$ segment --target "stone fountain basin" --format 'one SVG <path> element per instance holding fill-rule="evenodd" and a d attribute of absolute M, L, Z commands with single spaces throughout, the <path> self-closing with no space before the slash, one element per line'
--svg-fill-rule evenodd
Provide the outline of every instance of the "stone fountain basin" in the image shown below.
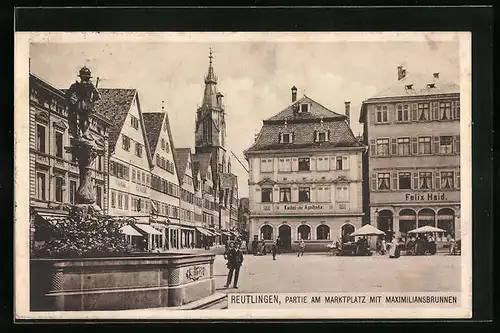
<path fill-rule="evenodd" d="M 71 311 L 116 310 L 169 307 L 177 307 L 209 297 L 215 293 L 214 264 L 215 254 L 206 254 L 148 253 L 114 257 L 55 259 L 30 259 L 30 303 L 31 311 Z"/>

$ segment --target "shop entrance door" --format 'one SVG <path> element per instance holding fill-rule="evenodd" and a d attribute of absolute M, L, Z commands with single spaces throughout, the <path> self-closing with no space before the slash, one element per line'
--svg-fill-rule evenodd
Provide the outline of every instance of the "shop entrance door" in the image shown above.
<path fill-rule="evenodd" d="M 287 225 L 281 225 L 279 228 L 279 235 L 281 243 L 281 248 L 284 250 L 291 250 L 291 227 Z"/>

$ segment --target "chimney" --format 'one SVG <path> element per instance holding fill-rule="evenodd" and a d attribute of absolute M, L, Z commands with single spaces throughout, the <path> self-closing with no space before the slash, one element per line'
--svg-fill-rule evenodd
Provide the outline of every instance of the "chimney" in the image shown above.
<path fill-rule="evenodd" d="M 437 73 L 433 73 L 433 77 L 435 78 L 439 78 L 439 72 L 435 72 Z"/>
<path fill-rule="evenodd" d="M 347 118 L 347 124 L 350 125 L 350 101 L 346 101 L 345 104 L 345 114 Z"/>
<path fill-rule="evenodd" d="M 292 93 L 292 103 L 294 103 L 297 99 L 297 89 L 294 85 L 291 89 Z"/>
<path fill-rule="evenodd" d="M 403 68 L 403 66 L 399 66 L 397 67 L 398 73 L 398 80 L 400 80 L 406 76 L 406 69 Z"/>

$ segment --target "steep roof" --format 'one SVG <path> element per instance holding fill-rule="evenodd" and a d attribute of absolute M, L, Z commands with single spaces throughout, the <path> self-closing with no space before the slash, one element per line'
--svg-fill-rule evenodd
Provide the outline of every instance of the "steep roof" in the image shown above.
<path fill-rule="evenodd" d="M 95 104 L 95 111 L 98 113 L 111 120 L 112 124 L 109 131 L 109 143 L 111 147 L 115 146 L 124 123 L 133 101 L 137 93 L 136 89 L 109 89 L 99 88 L 99 93 L 101 97 Z"/>
<path fill-rule="evenodd" d="M 319 147 L 323 148 L 346 147 L 362 147 L 361 143 L 356 139 L 346 121 L 342 120 L 320 121 L 313 121 L 305 123 L 290 123 L 264 124 L 253 145 L 246 152 L 265 150 L 288 150 Z M 330 134 L 329 142 L 315 142 L 314 135 L 315 131 L 324 131 Z M 280 143 L 279 139 L 280 133 L 293 133 L 293 142 L 288 144 Z"/>
<path fill-rule="evenodd" d="M 193 164 L 196 164 L 198 171 L 199 169 L 201 179 L 206 181 L 206 177 L 208 169 L 209 168 L 212 155 L 209 151 L 209 153 L 199 153 L 195 154 L 192 156 L 193 160 Z"/>
<path fill-rule="evenodd" d="M 330 110 L 324 106 L 317 102 L 307 96 L 305 96 L 293 103 L 277 114 L 265 120 L 265 122 L 268 122 L 284 120 L 296 120 L 301 119 L 305 120 L 310 119 L 329 118 L 333 118 L 346 119 L 346 116 L 335 112 Z M 310 103 L 310 112 L 306 113 L 300 113 L 296 112 L 296 111 L 301 103 Z"/>
<path fill-rule="evenodd" d="M 175 152 L 174 156 L 175 162 L 177 169 L 177 174 L 179 179 L 179 183 L 182 184 L 186 170 L 187 163 L 191 152 L 191 148 L 175 148 Z"/>
<path fill-rule="evenodd" d="M 154 155 L 157 145 L 166 113 L 162 112 L 143 112 L 143 116 L 145 127 L 146 134 L 150 148 L 151 154 Z"/>

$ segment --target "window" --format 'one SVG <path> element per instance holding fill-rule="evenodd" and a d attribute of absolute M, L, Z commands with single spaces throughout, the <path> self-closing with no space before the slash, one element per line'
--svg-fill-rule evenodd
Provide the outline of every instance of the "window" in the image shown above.
<path fill-rule="evenodd" d="M 111 206 L 112 208 L 116 208 L 116 192 L 112 191 L 111 194 Z"/>
<path fill-rule="evenodd" d="M 262 188 L 261 191 L 261 201 L 264 202 L 272 202 L 272 193 L 273 189 L 271 188 Z"/>
<path fill-rule="evenodd" d="M 122 193 L 118 193 L 118 209 L 123 209 L 123 195 Z"/>
<path fill-rule="evenodd" d="M 318 187 L 317 190 L 317 194 L 316 201 L 319 202 L 330 202 L 330 187 Z"/>
<path fill-rule="evenodd" d="M 291 202 L 291 189 L 289 188 L 280 188 L 280 202 Z"/>
<path fill-rule="evenodd" d="M 300 105 L 300 113 L 308 113 L 310 108 L 310 105 L 308 104 L 304 104 L 306 103 Z"/>
<path fill-rule="evenodd" d="M 280 136 L 282 136 L 281 138 L 281 142 L 284 143 L 291 143 L 291 135 L 289 133 L 285 133 Z"/>
<path fill-rule="evenodd" d="M 46 151 L 45 147 L 46 141 L 45 143 L 46 137 L 46 130 L 45 126 L 38 124 L 37 125 L 37 150 L 40 152 L 45 153 Z"/>
<path fill-rule="evenodd" d="M 298 170 L 301 171 L 309 171 L 310 169 L 310 158 L 299 158 L 298 161 Z"/>
<path fill-rule="evenodd" d="M 388 108 L 385 104 L 384 106 L 377 106 L 376 109 L 376 123 L 387 123 L 388 121 Z"/>
<path fill-rule="evenodd" d="M 97 161 L 98 167 L 97 166 L 98 171 L 103 171 L 103 157 L 104 156 L 100 155 L 97 157 Z"/>
<path fill-rule="evenodd" d="M 76 193 L 77 189 L 77 185 L 76 181 L 70 181 L 69 184 L 69 201 L 71 204 L 75 204 Z"/>
<path fill-rule="evenodd" d="M 317 236 L 317 240 L 329 240 L 330 238 L 330 229 L 328 225 L 322 224 L 317 227 L 316 232 Z"/>
<path fill-rule="evenodd" d="M 316 132 L 316 136 L 315 138 L 316 142 L 325 142 L 329 140 L 329 136 L 327 132 Z"/>
<path fill-rule="evenodd" d="M 341 156 L 337 156 L 339 157 L 336 157 L 336 170 L 343 170 L 343 160 Z"/>
<path fill-rule="evenodd" d="M 405 122 L 410 120 L 409 115 L 409 106 L 410 105 L 406 104 L 401 105 L 401 104 L 397 106 L 397 121 L 400 122 Z"/>
<path fill-rule="evenodd" d="M 439 153 L 442 154 L 450 154 L 452 153 L 452 149 L 453 137 L 451 136 L 441 136 L 440 139 L 439 143 L 440 143 L 439 149 Z"/>
<path fill-rule="evenodd" d="M 410 138 L 399 138 L 397 139 L 398 145 L 398 155 L 402 156 L 406 156 L 410 155 Z"/>
<path fill-rule="evenodd" d="M 419 175 L 419 189 L 432 189 L 432 172 L 420 172 Z"/>
<path fill-rule="evenodd" d="M 299 187 L 299 202 L 310 202 L 310 188 L 308 187 Z"/>
<path fill-rule="evenodd" d="M 348 202 L 349 196 L 348 191 L 348 187 L 346 186 L 337 186 L 336 191 L 336 201 L 339 202 Z"/>
<path fill-rule="evenodd" d="M 429 104 L 427 103 L 419 103 L 418 106 L 418 120 L 421 121 L 425 121 L 430 120 L 429 113 Z"/>
<path fill-rule="evenodd" d="M 140 143 L 136 143 L 136 153 L 135 151 L 136 156 L 141 157 L 142 157 L 142 145 Z"/>
<path fill-rule="evenodd" d="M 56 131 L 55 136 L 56 153 L 56 157 L 62 158 L 63 156 L 63 133 Z"/>
<path fill-rule="evenodd" d="M 63 200 L 63 191 L 64 179 L 61 177 L 56 177 L 55 180 L 55 201 L 58 202 L 62 202 Z"/>
<path fill-rule="evenodd" d="M 415 102 L 414 104 L 411 104 L 411 120 L 413 121 L 417 121 L 418 119 L 418 106 Z"/>
<path fill-rule="evenodd" d="M 273 159 L 261 159 L 261 172 L 273 172 Z"/>
<path fill-rule="evenodd" d="M 161 138 L 161 149 L 163 150 L 167 149 L 166 148 L 165 142 L 166 143 L 164 139 L 165 138 Z"/>
<path fill-rule="evenodd" d="M 131 126 L 135 129 L 137 130 L 139 127 L 139 119 L 133 116 L 131 116 Z"/>
<path fill-rule="evenodd" d="M 303 224 L 298 227 L 298 231 L 299 239 L 304 240 L 308 240 L 310 239 L 311 231 L 309 226 L 305 224 Z"/>
<path fill-rule="evenodd" d="M 453 104 L 453 115 L 454 119 L 460 119 L 460 102 L 459 100 L 455 100 Z"/>
<path fill-rule="evenodd" d="M 411 189 L 411 173 L 409 172 L 400 172 L 399 175 L 399 189 L 402 190 L 407 189 Z"/>
<path fill-rule="evenodd" d="M 265 224 L 267 225 L 262 226 L 261 229 L 261 239 L 266 240 L 272 240 L 273 236 L 273 228 L 269 225 Z"/>
<path fill-rule="evenodd" d="M 278 162 L 278 170 L 281 172 L 290 172 L 291 170 L 291 158 L 280 158 Z"/>
<path fill-rule="evenodd" d="M 390 188 L 390 173 L 378 173 L 377 176 L 377 189 L 380 190 L 389 190 Z"/>
<path fill-rule="evenodd" d="M 453 171 L 448 171 L 444 172 L 441 172 L 441 188 L 446 189 L 453 189 L 454 187 L 454 175 Z"/>
<path fill-rule="evenodd" d="M 122 135 L 122 146 L 123 150 L 128 151 L 130 150 L 130 138 L 124 135 Z"/>
<path fill-rule="evenodd" d="M 38 174 L 37 172 L 37 198 L 41 200 L 46 200 L 46 177 L 45 173 L 43 173 L 39 172 Z"/>
<path fill-rule="evenodd" d="M 431 154 L 431 137 L 420 137 L 418 138 L 419 150 L 419 154 Z"/>
<path fill-rule="evenodd" d="M 388 156 L 389 154 L 389 139 L 377 139 L 376 143 L 377 145 L 377 155 L 382 156 Z"/>
<path fill-rule="evenodd" d="M 441 102 L 440 105 L 440 120 L 450 120 L 451 118 L 451 102 Z"/>
<path fill-rule="evenodd" d="M 101 209 L 102 207 L 102 188 L 99 186 L 97 186 L 96 189 L 96 203 Z"/>
<path fill-rule="evenodd" d="M 454 150 L 456 154 L 459 154 L 460 152 L 460 136 L 455 136 L 455 143 L 454 141 L 455 145 Z"/>
<path fill-rule="evenodd" d="M 327 157 L 317 157 L 317 170 L 320 171 L 328 171 L 329 169 L 329 158 Z"/>
<path fill-rule="evenodd" d="M 438 120 L 440 118 L 439 115 L 439 102 L 433 102 L 432 105 L 432 111 L 431 115 L 433 120 Z"/>

